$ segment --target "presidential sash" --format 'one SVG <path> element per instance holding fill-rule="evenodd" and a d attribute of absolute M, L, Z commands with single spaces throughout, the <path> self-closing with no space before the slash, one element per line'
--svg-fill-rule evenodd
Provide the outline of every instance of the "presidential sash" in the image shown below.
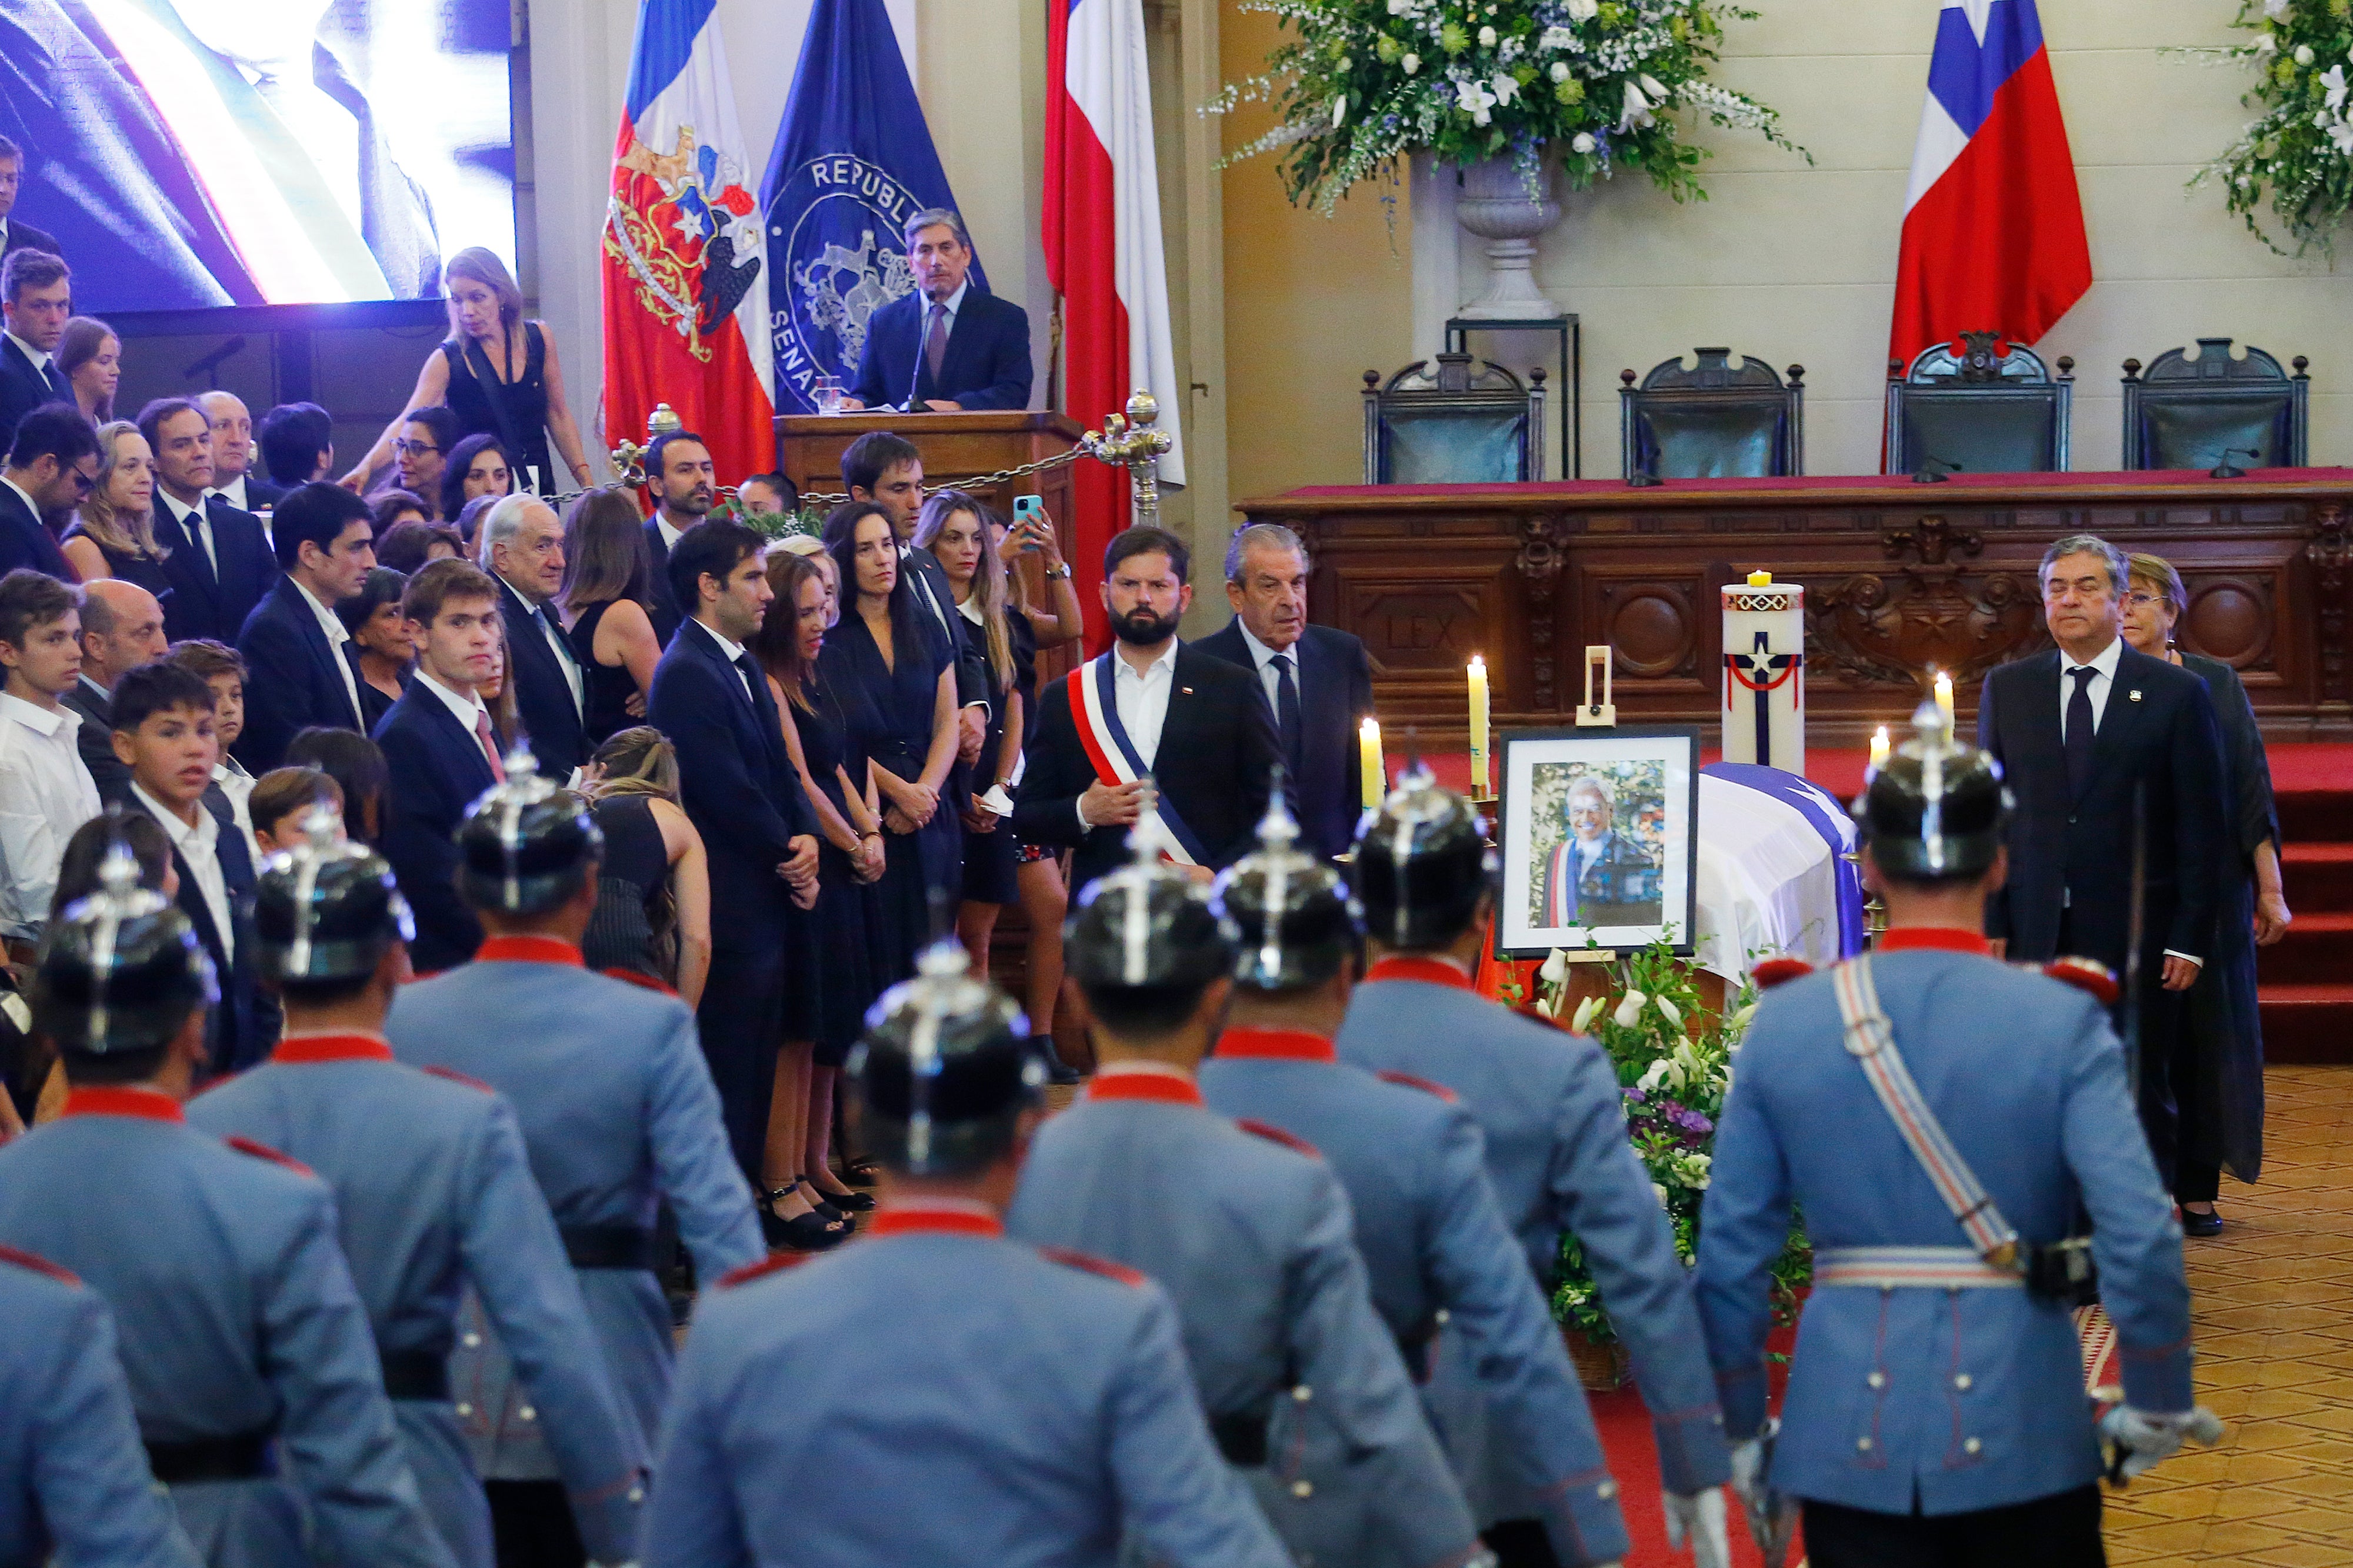
<path fill-rule="evenodd" d="M 1107 652 L 1070 672 L 1067 691 L 1075 729 L 1099 780 L 1108 787 L 1149 779 L 1149 772 L 1121 723 L 1115 708 L 1115 650 Z M 1184 866 L 1206 866 L 1207 851 L 1162 791 L 1153 790 L 1161 826 L 1165 827 L 1163 852 L 1167 858 Z"/>
<path fill-rule="evenodd" d="M 1579 869 L 1576 849 L 1576 840 L 1572 836 L 1550 850 L 1545 894 L 1544 928 L 1548 929 L 1565 929 L 1579 925 L 1577 884 Z"/>

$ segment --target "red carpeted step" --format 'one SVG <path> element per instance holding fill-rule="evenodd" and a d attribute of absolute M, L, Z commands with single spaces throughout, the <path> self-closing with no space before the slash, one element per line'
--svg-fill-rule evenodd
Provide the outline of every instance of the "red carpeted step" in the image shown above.
<path fill-rule="evenodd" d="M 2353 910 L 2353 842 L 2330 843 L 2289 843 L 2281 855 L 2285 896 L 2292 911 L 2297 916 Z"/>
<path fill-rule="evenodd" d="M 2261 987 L 2261 1014 L 2266 1061 L 2275 1064 L 2353 1065 L 2353 984 L 2265 984 Z"/>
<path fill-rule="evenodd" d="M 2343 843 L 2353 839 L 2353 778 L 2335 787 L 2274 791 L 2284 842 L 2291 846 L 2327 843 Z"/>
<path fill-rule="evenodd" d="M 2353 912 L 2298 912 L 2280 943 L 2258 951 L 2258 977 L 2262 986 L 2353 983 Z"/>

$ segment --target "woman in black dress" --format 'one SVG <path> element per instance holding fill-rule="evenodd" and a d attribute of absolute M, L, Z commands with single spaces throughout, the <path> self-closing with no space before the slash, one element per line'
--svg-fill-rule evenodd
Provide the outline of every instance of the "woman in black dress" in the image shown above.
<path fill-rule="evenodd" d="M 161 599 L 170 589 L 162 562 L 170 551 L 153 535 L 152 520 L 154 482 L 152 452 L 133 422 L 114 420 L 98 429 L 100 469 L 91 489 L 76 511 L 74 522 L 63 537 L 61 549 L 69 564 L 83 582 L 107 577 L 131 582 Z"/>
<path fill-rule="evenodd" d="M 2175 1189 L 2187 1235 L 2213 1236 L 2222 1229 L 2214 1204 L 2222 1169 L 2251 1184 L 2260 1175 L 2263 1121 L 2263 1049 L 2254 949 L 2279 941 L 2293 919 L 2284 901 L 2278 854 L 2280 834 L 2264 744 L 2242 684 L 2230 665 L 2178 648 L 2173 634 L 2188 603 L 2179 574 L 2161 556 L 2132 553 L 2124 635 L 2138 651 L 2180 665 L 2207 682 L 2220 727 L 2224 762 L 2224 799 L 2232 829 L 2218 891 L 2216 928 L 2208 956 L 2189 993 L 2174 1070 L 2180 1121 Z"/>
<path fill-rule="evenodd" d="M 416 655 L 400 606 L 407 578 L 399 571 L 379 565 L 368 572 L 360 594 L 334 606 L 357 654 L 356 665 L 364 731 L 370 733 L 405 690 L 414 668 Z"/>
<path fill-rule="evenodd" d="M 587 767 L 590 810 L 607 841 L 599 870 L 598 900 L 583 946 L 590 969 L 620 968 L 671 985 L 691 1008 L 700 1003 L 712 952 L 707 861 L 701 836 L 679 804 L 679 768 L 675 750 L 666 736 L 648 725 L 622 730 L 597 747 Z"/>
<path fill-rule="evenodd" d="M 497 435 L 520 469 L 516 486 L 551 496 L 564 487 L 550 458 L 549 437 L 572 482 L 585 489 L 591 477 L 576 426 L 565 403 L 555 342 L 540 322 L 522 319 L 522 298 L 503 261 L 478 246 L 456 252 L 444 265 L 444 284 L 452 334 L 426 360 L 407 404 L 343 483 L 362 492 L 391 456 L 393 443 L 415 409 L 444 405 L 453 412 L 464 434 Z"/>
<path fill-rule="evenodd" d="M 852 746 L 865 756 L 882 805 L 886 867 L 877 885 L 886 950 L 878 954 L 877 978 L 885 985 L 912 975 L 916 954 L 934 932 L 933 900 L 940 900 L 938 934 L 945 935 L 961 890 L 957 820 L 943 793 L 957 752 L 956 688 L 952 652 L 932 617 L 919 611 L 901 565 L 888 514 L 873 501 L 851 501 L 829 513 L 822 534 L 842 587 L 841 618 L 819 652 L 819 670 L 841 702 Z"/>
<path fill-rule="evenodd" d="M 494 500 L 513 493 L 517 486 L 508 454 L 497 436 L 470 435 L 460 440 L 449 454 L 443 469 L 438 490 L 439 513 L 447 519 L 460 516 L 469 502 L 485 496 Z"/>
<path fill-rule="evenodd" d="M 776 549 L 766 557 L 767 576 L 775 599 L 749 648 L 763 668 L 778 708 L 783 738 L 820 827 L 819 899 L 813 914 L 824 981 L 814 1039 L 787 1042 L 779 1056 L 768 1137 L 770 1168 L 823 1220 L 873 1206 L 871 1198 L 839 1183 L 827 1165 L 838 1073 L 862 1027 L 864 1012 L 882 988 L 872 965 L 879 925 L 872 887 L 886 865 L 879 794 L 855 751 L 840 700 L 820 665 L 833 605 L 820 558 Z M 775 1212 L 786 1226 L 800 1224 L 781 1202 Z"/>
<path fill-rule="evenodd" d="M 642 717 L 661 649 L 646 606 L 652 566 L 641 514 L 628 492 L 616 487 L 588 490 L 574 500 L 565 512 L 565 575 L 556 605 L 584 679 L 583 722 L 590 743 L 598 743 Z"/>

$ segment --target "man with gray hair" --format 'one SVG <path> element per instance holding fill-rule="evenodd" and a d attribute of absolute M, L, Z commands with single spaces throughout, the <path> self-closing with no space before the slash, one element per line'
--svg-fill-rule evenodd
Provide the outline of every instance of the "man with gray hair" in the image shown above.
<path fill-rule="evenodd" d="M 562 522 L 553 509 L 535 496 L 521 492 L 500 500 L 485 516 L 479 541 L 479 563 L 501 584 L 501 605 L 507 644 L 507 678 L 513 687 L 522 740 L 532 752 L 543 776 L 562 782 L 588 759 L 584 718 L 585 673 L 551 606 L 562 585 L 565 562 Z"/>
<path fill-rule="evenodd" d="M 2225 826 L 2220 731 L 2204 681 L 2186 669 L 2133 650 L 2120 636 L 2129 572 L 2122 552 L 2099 537 L 2074 534 L 2052 544 L 2040 566 L 2045 621 L 2057 647 L 1992 669 L 1982 685 L 1978 743 L 2000 763 L 2016 805 L 2006 829 L 2008 878 L 1987 903 L 1986 927 L 1999 954 L 2039 963 L 2061 955 L 2089 957 L 2124 976 L 2133 957 L 2135 866 L 2143 870 L 2137 987 L 2119 1001 L 2119 1026 L 2137 1013 L 2139 1110 L 2160 1175 L 2171 1185 L 2176 1175 L 2178 1102 L 2203 1081 L 2182 1022 L 2184 997 L 2211 950 Z M 2220 1231 L 2219 1218 L 2200 1215 L 2203 1235 Z"/>
<path fill-rule="evenodd" d="M 1282 525 L 1259 523 L 1237 531 L 1226 554 L 1227 594 L 1235 616 L 1227 627 L 1195 643 L 1199 650 L 1255 672 L 1276 721 L 1303 847 L 1317 856 L 1336 857 L 1348 849 L 1362 804 L 1356 736 L 1360 721 L 1374 712 L 1369 662 L 1361 640 L 1347 632 L 1307 623 L 1308 552 L 1298 534 Z"/>
<path fill-rule="evenodd" d="M 1027 408 L 1033 374 L 1029 320 L 1023 308 L 988 293 L 984 281 L 971 276 L 975 257 L 961 216 L 946 207 L 930 207 L 910 216 L 902 237 L 916 290 L 891 301 L 870 317 L 852 395 L 842 401 L 844 409 L 891 407 L 913 413 Z"/>

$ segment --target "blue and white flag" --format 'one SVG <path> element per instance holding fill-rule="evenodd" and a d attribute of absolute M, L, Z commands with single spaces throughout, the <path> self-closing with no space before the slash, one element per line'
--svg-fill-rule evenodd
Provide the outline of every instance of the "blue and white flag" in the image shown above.
<path fill-rule="evenodd" d="M 762 194 L 767 232 L 777 412 L 815 411 L 813 380 L 829 374 L 847 387 L 855 378 L 871 315 L 916 288 L 903 248 L 903 222 L 919 209 L 955 205 L 882 0 L 816 0 Z M 969 276 L 986 290 L 986 274 L 976 258 Z"/>

